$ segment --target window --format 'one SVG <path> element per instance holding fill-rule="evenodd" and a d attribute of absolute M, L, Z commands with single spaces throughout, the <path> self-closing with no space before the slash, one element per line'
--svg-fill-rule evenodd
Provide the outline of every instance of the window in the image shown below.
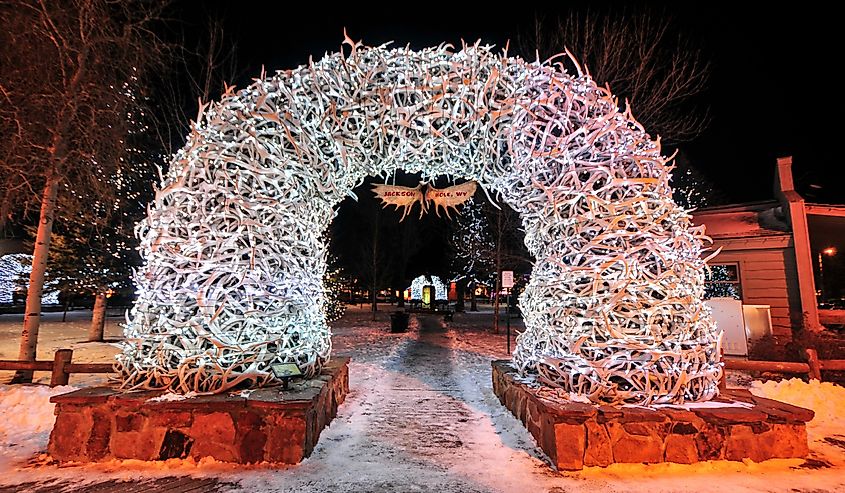
<path fill-rule="evenodd" d="M 736 264 L 714 264 L 710 266 L 710 272 L 706 275 L 705 286 L 705 299 L 720 297 L 724 297 L 733 298 L 741 300 L 742 296 L 739 273 L 739 266 Z"/>

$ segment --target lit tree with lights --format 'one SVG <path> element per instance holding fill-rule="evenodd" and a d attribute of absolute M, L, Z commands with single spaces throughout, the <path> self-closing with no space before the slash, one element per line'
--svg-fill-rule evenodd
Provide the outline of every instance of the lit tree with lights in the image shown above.
<path fill-rule="evenodd" d="M 0 256 L 0 305 L 15 303 L 15 293 L 22 289 L 25 291 L 26 287 L 26 280 L 28 279 L 31 267 L 31 257 L 26 254 L 17 253 Z M 49 282 L 45 282 L 44 298 L 43 302 L 46 304 L 56 304 L 59 302 L 58 297 L 59 292 Z"/>
<path fill-rule="evenodd" d="M 341 295 L 347 283 L 342 269 L 338 264 L 336 257 L 330 256 L 327 269 L 324 278 L 324 307 L 327 323 L 331 323 L 340 319 L 344 314 L 346 310 L 346 304 L 342 299 Z"/>
<path fill-rule="evenodd" d="M 137 252 L 138 241 L 134 236 L 134 226 L 145 215 L 146 205 L 152 198 L 152 183 L 155 177 L 156 163 L 163 163 L 164 155 L 157 151 L 158 147 L 149 124 L 149 116 L 144 110 L 136 108 L 127 112 L 126 119 L 128 126 L 125 138 L 125 152 L 117 159 L 122 166 L 103 179 L 113 190 L 110 201 L 94 199 L 83 213 L 59 214 L 52 237 L 45 282 L 69 296 L 85 295 L 94 297 L 94 307 L 88 341 L 102 341 L 108 297 L 116 291 L 130 287 L 132 270 L 140 265 L 140 257 Z M 123 89 L 135 99 L 137 94 L 128 82 Z M 27 227 L 31 238 L 36 237 L 36 227 Z"/>
<path fill-rule="evenodd" d="M 450 246 L 453 253 L 451 264 L 451 270 L 458 287 L 458 298 L 459 308 L 463 307 L 464 289 L 469 288 L 471 295 L 471 311 L 477 311 L 475 292 L 475 285 L 481 279 L 488 278 L 494 267 L 495 244 L 491 235 L 490 226 L 483 209 L 483 202 L 471 199 L 463 205 L 460 214 L 453 221 L 453 231 L 450 240 Z"/>
<path fill-rule="evenodd" d="M 736 271 L 725 265 L 716 265 L 709 268 L 706 275 L 705 292 L 704 296 L 706 299 L 713 298 L 732 298 L 740 300 L 742 299 L 736 276 Z"/>
<path fill-rule="evenodd" d="M 24 222 L 30 211 L 39 210 L 23 328 L 18 360 L 35 360 L 44 279 L 51 242 L 54 219 L 77 216 L 93 218 L 92 203 L 113 204 L 116 191 L 112 179 L 118 170 L 128 165 L 121 159 L 126 153 L 128 135 L 134 125 L 126 117 L 128 111 L 144 104 L 137 96 L 149 78 L 168 59 L 150 28 L 165 5 L 161 2 L 88 0 L 70 0 L 62 2 L 25 1 L 0 5 L 0 22 L 4 27 L 0 32 L 0 70 L 3 74 L 0 90 L 0 133 L 9 138 L 0 139 L 1 221 L 11 218 Z M 18 382 L 31 381 L 32 371 L 19 371 L 13 380 Z"/>
<path fill-rule="evenodd" d="M 501 270 L 519 270 L 531 264 L 530 256 L 525 247 L 519 214 L 506 204 L 496 206 L 483 199 L 477 202 L 473 200 L 466 203 L 456 223 L 451 242 L 453 253 L 452 270 L 455 278 L 473 285 L 483 279 L 494 288 L 494 315 L 493 326 L 494 332 L 498 332 L 500 277 Z M 477 310 L 475 296 L 473 288 L 471 311 Z"/>
<path fill-rule="evenodd" d="M 726 202 L 722 194 L 718 191 L 713 183 L 699 170 L 691 164 L 683 152 L 679 152 L 673 162 L 674 168 L 672 172 L 673 198 L 675 202 L 687 209 L 695 209 L 720 204 Z"/>

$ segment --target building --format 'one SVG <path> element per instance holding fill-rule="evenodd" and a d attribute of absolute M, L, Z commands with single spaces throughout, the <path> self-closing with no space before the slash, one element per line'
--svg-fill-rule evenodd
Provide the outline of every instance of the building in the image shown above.
<path fill-rule="evenodd" d="M 706 226 L 706 232 L 713 240 L 713 249 L 721 249 L 709 263 L 714 269 L 709 288 L 721 293 L 729 293 L 748 305 L 766 305 L 770 306 L 772 335 L 778 342 L 788 342 L 794 331 L 803 329 L 818 331 L 824 328 L 822 324 L 840 324 L 845 322 L 845 310 L 820 310 L 816 279 L 821 277 L 825 254 L 845 253 L 845 245 L 838 247 L 837 243 L 845 241 L 845 206 L 808 203 L 796 192 L 792 176 L 792 157 L 777 159 L 773 200 L 704 208 L 693 212 L 693 222 Z"/>

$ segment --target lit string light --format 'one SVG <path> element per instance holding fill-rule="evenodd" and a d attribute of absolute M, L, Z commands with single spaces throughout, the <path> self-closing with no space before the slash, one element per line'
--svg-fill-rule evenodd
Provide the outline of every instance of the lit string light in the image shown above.
<path fill-rule="evenodd" d="M 420 51 L 353 45 L 349 54 L 335 53 L 307 65 L 261 78 L 244 90 L 226 92 L 220 102 L 203 108 L 184 148 L 176 154 L 145 220 L 137 227 L 145 264 L 136 277 L 139 295 L 128 319 L 125 342 L 117 360 L 124 388 L 169 388 L 182 392 L 220 392 L 246 381 L 257 387 L 271 382 L 270 364 L 293 361 L 312 377 L 330 357 L 331 341 L 326 319 L 323 277 L 326 270 L 326 247 L 322 237 L 338 205 L 367 176 L 388 177 L 397 170 L 420 174 L 429 181 L 442 174 L 467 178 L 496 193 L 521 214 L 527 248 L 536 260 L 530 280 L 519 300 L 527 328 L 519 337 L 512 363 L 524 374 L 600 402 L 680 402 L 714 397 L 720 372 L 717 332 L 702 299 L 704 278 L 703 229 L 692 226 L 688 212 L 672 201 L 665 157 L 628 110 L 620 111 L 614 98 L 585 74 L 568 74 L 557 64 L 524 61 L 476 44 L 456 51 L 448 44 Z"/>
<path fill-rule="evenodd" d="M 327 323 L 331 323 L 340 319 L 345 313 L 346 309 L 346 305 L 341 298 L 341 294 L 344 288 L 344 282 L 341 268 L 336 267 L 327 269 L 324 279 L 325 304 L 324 309 Z"/>
<path fill-rule="evenodd" d="M 434 297 L 436 301 L 444 301 L 448 299 L 448 289 L 446 286 L 438 276 L 429 276 L 421 275 L 414 279 L 411 284 L 411 300 L 423 300 L 423 288 L 428 285 L 434 286 L 435 290 Z"/>
<path fill-rule="evenodd" d="M 24 254 L 9 254 L 0 257 L 0 304 L 12 304 L 14 300 L 14 292 L 24 290 L 25 286 L 28 281 L 31 270 L 32 255 Z M 59 292 L 45 284 L 44 290 L 42 296 L 42 304 L 51 305 L 59 304 Z"/>

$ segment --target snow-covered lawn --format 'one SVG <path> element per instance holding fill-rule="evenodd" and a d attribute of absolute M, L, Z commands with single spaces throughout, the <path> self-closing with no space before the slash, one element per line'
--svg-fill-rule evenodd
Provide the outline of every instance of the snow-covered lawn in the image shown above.
<path fill-rule="evenodd" d="M 388 333 L 387 311 L 380 312 L 376 323 L 369 320 L 370 314 L 356 308 L 335 325 L 334 353 L 351 356 L 350 375 L 351 391 L 334 422 L 324 431 L 312 456 L 297 466 L 281 468 L 260 466 L 246 468 L 212 461 L 195 462 L 174 460 L 161 463 L 115 461 L 101 464 L 58 467 L 43 455 L 53 419 L 49 396 L 58 390 L 39 386 L 0 386 L 0 484 L 10 485 L 36 481 L 60 481 L 72 487 L 115 479 L 125 480 L 180 475 L 217 478 L 238 485 L 238 491 L 371 492 L 415 491 L 468 492 L 724 491 L 729 492 L 845 491 L 845 425 L 841 418 L 845 404 L 845 388 L 826 383 L 807 384 L 797 380 L 753 384 L 753 392 L 817 410 L 817 418 L 809 425 L 813 470 L 802 460 L 773 460 L 762 463 L 712 462 L 693 465 L 618 465 L 607 468 L 591 468 L 574 474 L 551 471 L 529 433 L 493 396 L 489 360 L 506 357 L 504 335 L 491 335 L 487 329 L 493 324 L 489 313 L 457 315 L 454 322 L 443 326 L 438 318 L 412 318 L 412 330 L 403 334 Z M 56 348 L 84 339 L 88 326 L 80 321 L 76 328 L 45 331 L 62 337 Z M 102 362 L 113 354 L 114 349 L 106 345 L 93 352 Z M 0 319 L 0 331 L 6 332 L 12 321 Z M 42 338 L 43 346 L 56 345 Z"/>
<path fill-rule="evenodd" d="M 111 316 L 107 318 L 104 333 L 105 342 L 99 343 L 86 342 L 91 319 L 91 310 L 68 311 L 67 322 L 62 322 L 62 313 L 44 313 L 39 331 L 37 351 L 37 360 L 52 360 L 56 350 L 64 348 L 73 349 L 73 362 L 78 363 L 101 362 L 111 362 L 118 349 L 113 342 L 123 337 L 120 325 L 124 320 L 123 316 Z M 0 359 L 18 360 L 22 315 L 0 314 Z M 101 374 L 71 374 L 70 385 L 80 386 L 97 385 L 106 382 L 108 376 Z M 50 384 L 50 372 L 35 372 L 35 383 Z M 14 372 L 0 371 L 0 382 L 5 383 L 10 379 Z M 109 315 L 118 312 L 110 310 Z"/>
<path fill-rule="evenodd" d="M 55 419 L 53 414 L 54 406 L 48 402 L 51 396 L 71 391 L 74 387 L 67 386 L 52 388 L 42 385 L 0 385 L 0 471 L 5 472 L 37 455 L 45 449 Z"/>

